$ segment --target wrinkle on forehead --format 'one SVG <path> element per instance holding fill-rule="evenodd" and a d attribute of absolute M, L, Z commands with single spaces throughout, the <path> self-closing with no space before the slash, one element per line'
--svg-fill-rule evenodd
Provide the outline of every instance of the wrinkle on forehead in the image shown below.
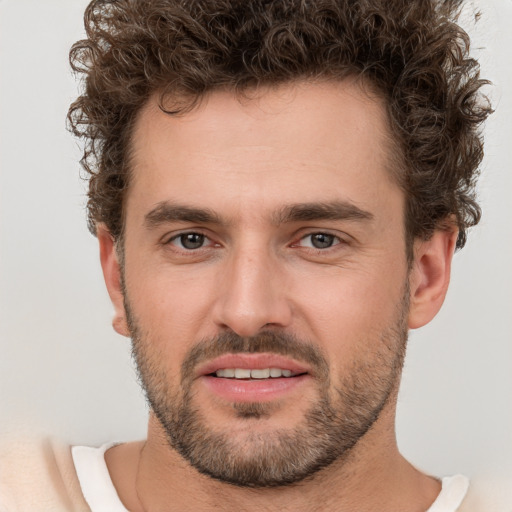
<path fill-rule="evenodd" d="M 135 123 L 132 139 L 132 164 L 136 168 L 144 164 L 139 156 L 140 150 L 150 143 L 148 136 L 151 126 L 157 123 L 162 136 L 166 136 L 171 147 L 176 136 L 186 132 L 199 121 L 203 135 L 215 134 L 219 142 L 223 142 L 227 150 L 242 146 L 247 149 L 261 150 L 282 144 L 289 144 L 300 132 L 303 114 L 317 118 L 316 123 L 320 128 L 330 121 L 324 117 L 340 111 L 339 117 L 350 118 L 350 126 L 346 128 L 358 132 L 362 138 L 372 134 L 379 143 L 372 148 L 376 155 L 393 161 L 396 157 L 396 144 L 392 139 L 384 100 L 363 80 L 351 77 L 341 81 L 330 80 L 293 82 L 271 87 L 263 86 L 247 92 L 242 96 L 231 90 L 215 90 L 207 93 L 193 109 L 179 116 L 166 113 L 159 108 L 159 94 L 155 93 L 141 110 Z M 324 130 L 310 133 L 311 142 L 332 144 L 336 150 L 336 136 L 343 137 L 343 133 L 329 134 Z M 283 132 L 288 131 L 288 138 L 280 141 L 269 136 L 272 128 L 281 128 Z M 263 122 L 268 126 L 267 137 L 262 133 L 258 134 L 257 129 Z M 194 141 L 203 153 L 208 154 L 203 140 L 198 139 Z M 394 163 L 389 168 L 397 167 Z M 223 132 L 227 138 L 222 139 Z M 255 153 L 247 157 L 255 157 Z M 361 116 L 361 110 L 366 114 Z"/>
<path fill-rule="evenodd" d="M 193 208 L 209 209 L 218 213 L 228 205 L 232 215 L 255 214 L 255 209 L 272 213 L 279 209 L 295 204 L 347 201 L 367 213 L 383 201 L 383 197 L 396 182 L 387 171 L 391 160 L 388 141 L 390 136 L 384 102 L 355 81 L 304 83 L 286 84 L 279 88 L 260 90 L 251 97 L 239 100 L 232 91 L 216 91 L 211 93 L 193 110 L 180 116 L 173 116 L 160 111 L 155 95 L 141 113 L 135 127 L 132 162 L 134 172 L 126 200 L 130 200 L 135 184 L 142 182 L 137 192 L 144 214 L 159 203 L 177 201 Z M 368 188 L 356 183 L 358 175 L 366 175 L 374 184 L 378 174 L 386 179 L 377 179 L 380 189 L 370 193 Z M 352 181 L 346 193 L 344 189 L 348 177 Z M 340 187 L 332 188 L 339 176 Z M 345 216 L 356 216 L 347 210 Z M 323 179 L 331 184 L 322 186 Z M 303 215 L 313 215 L 303 209 Z"/>

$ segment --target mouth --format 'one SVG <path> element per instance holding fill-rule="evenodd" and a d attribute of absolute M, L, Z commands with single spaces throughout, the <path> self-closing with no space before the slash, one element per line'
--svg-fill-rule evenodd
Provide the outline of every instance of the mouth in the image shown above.
<path fill-rule="evenodd" d="M 311 370 L 308 366 L 293 359 L 278 354 L 266 353 L 238 353 L 234 354 L 225 354 L 207 362 L 199 367 L 196 374 L 197 377 L 208 376 L 220 378 L 237 379 L 253 379 L 257 380 L 264 379 L 289 378 L 304 374 L 310 374 Z"/>
<path fill-rule="evenodd" d="M 311 372 L 309 368 L 298 362 L 280 355 L 272 354 L 226 354 L 207 363 L 198 369 L 198 377 L 207 389 L 211 393 L 230 402 L 249 402 L 271 401 L 292 392 L 299 386 L 311 378 Z"/>
<path fill-rule="evenodd" d="M 271 368 L 258 369 L 256 368 L 251 369 L 245 368 L 228 368 L 220 369 L 209 375 L 213 377 L 233 379 L 250 380 L 272 379 L 279 378 L 288 378 L 295 377 L 299 375 L 304 375 L 305 373 L 292 372 L 292 370 L 273 367 Z"/>

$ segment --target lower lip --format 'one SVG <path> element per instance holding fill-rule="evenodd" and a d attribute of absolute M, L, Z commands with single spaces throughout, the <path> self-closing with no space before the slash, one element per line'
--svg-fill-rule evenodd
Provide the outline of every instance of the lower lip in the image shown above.
<path fill-rule="evenodd" d="M 218 396 L 226 400 L 233 402 L 257 402 L 270 401 L 284 396 L 294 391 L 311 377 L 308 374 L 292 377 L 271 378 L 260 380 L 249 380 L 220 378 L 209 376 L 200 377 L 202 381 L 209 391 Z"/>

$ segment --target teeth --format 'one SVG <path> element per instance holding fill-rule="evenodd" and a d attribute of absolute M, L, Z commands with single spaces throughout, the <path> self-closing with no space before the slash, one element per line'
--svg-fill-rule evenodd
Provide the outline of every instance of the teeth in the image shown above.
<path fill-rule="evenodd" d="M 239 379 L 243 379 L 250 378 L 251 376 L 251 370 L 249 369 L 238 369 L 238 368 L 234 370 L 235 372 L 235 378 Z"/>
<path fill-rule="evenodd" d="M 221 369 L 216 372 L 217 377 L 234 378 L 235 376 L 235 370 L 233 369 Z"/>
<path fill-rule="evenodd" d="M 270 368 L 270 376 L 275 378 L 276 377 L 281 377 L 282 374 L 282 370 L 278 368 Z"/>
<path fill-rule="evenodd" d="M 251 378 L 258 379 L 262 379 L 271 377 L 270 376 L 270 369 L 254 369 L 250 371 L 251 375 Z"/>
<path fill-rule="evenodd" d="M 244 379 L 262 379 L 271 378 L 290 377 L 294 375 L 292 371 L 287 369 L 274 368 L 258 369 L 251 369 L 227 368 L 217 370 L 215 373 L 217 377 Z"/>

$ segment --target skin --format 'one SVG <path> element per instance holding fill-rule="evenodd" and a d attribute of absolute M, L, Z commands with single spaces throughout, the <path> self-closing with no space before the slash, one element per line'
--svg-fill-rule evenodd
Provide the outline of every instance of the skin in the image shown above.
<path fill-rule="evenodd" d="M 197 109 L 177 118 L 159 111 L 156 96 L 141 110 L 133 136 L 133 175 L 126 201 L 124 252 L 125 284 L 133 314 L 157 352 L 169 384 L 177 386 L 181 362 L 196 342 L 229 331 L 248 337 L 269 329 L 291 333 L 312 341 L 326 356 L 333 382 L 337 382 L 357 362 L 375 359 L 372 343 L 394 322 L 408 282 L 410 307 L 406 319 L 409 329 L 427 324 L 441 308 L 448 285 L 457 230 L 439 230 L 427 241 L 414 241 L 414 259 L 410 271 L 406 257 L 404 229 L 404 196 L 389 171 L 388 133 L 384 105 L 352 80 L 337 83 L 296 83 L 258 92 L 253 98 L 240 101 L 230 92 L 212 92 Z M 371 511 L 426 511 L 441 489 L 438 481 L 417 471 L 399 454 L 395 437 L 396 387 L 372 428 L 363 436 L 343 461 L 338 461 L 299 484 L 273 489 L 242 489 L 199 474 L 167 444 L 161 423 L 150 413 L 147 441 L 122 445 L 107 451 L 106 461 L 119 496 L 129 510 L 224 510 L 227 502 L 232 510 Z M 316 399 L 314 379 L 281 399 L 266 421 L 241 419 L 197 382 L 194 386 L 194 402 L 215 429 L 223 429 L 243 446 L 247 429 L 265 434 L 278 428 L 291 429 L 302 420 L 310 400 Z M 115 308 L 114 329 L 129 337 L 117 249 L 106 227 L 97 226 L 102 265 L 107 287 Z M 276 213 L 288 205 L 343 202 L 370 214 L 364 219 L 315 219 L 276 223 Z M 214 211 L 223 223 L 170 221 L 148 225 L 147 214 L 164 202 Z M 199 251 L 184 251 L 176 236 L 184 232 L 203 232 L 209 240 Z M 334 234 L 336 243 L 325 251 L 311 247 L 311 233 Z"/>

